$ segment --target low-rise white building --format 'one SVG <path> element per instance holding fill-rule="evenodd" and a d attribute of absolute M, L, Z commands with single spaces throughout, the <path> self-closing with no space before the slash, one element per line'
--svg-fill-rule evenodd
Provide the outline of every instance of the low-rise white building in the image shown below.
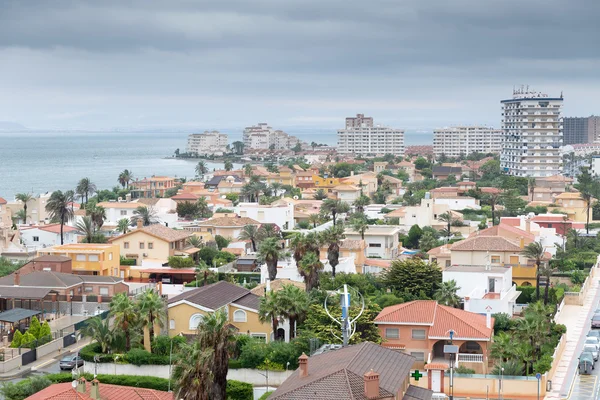
<path fill-rule="evenodd" d="M 222 155 L 227 152 L 228 139 L 228 135 L 215 131 L 210 132 L 206 130 L 204 133 L 198 134 L 191 134 L 188 136 L 187 153 L 197 154 L 198 155 Z"/>
<path fill-rule="evenodd" d="M 594 156 L 592 156 L 591 168 L 591 172 L 593 176 L 598 177 L 600 177 L 600 156 L 596 155 Z"/>
<path fill-rule="evenodd" d="M 467 209 L 480 210 L 479 200 L 472 197 L 464 196 L 458 196 L 454 197 L 440 197 L 434 199 L 434 205 L 447 205 L 450 210 L 460 210 Z"/>
<path fill-rule="evenodd" d="M 440 157 L 442 154 L 448 157 L 457 157 L 461 155 L 468 155 L 475 152 L 482 153 L 499 153 L 502 149 L 502 130 L 483 126 L 461 126 L 457 127 L 445 128 L 434 130 L 433 147 L 435 157 Z"/>
<path fill-rule="evenodd" d="M 369 227 L 364 234 L 364 239 L 367 245 L 366 252 L 366 257 L 373 257 L 385 259 L 393 259 L 397 258 L 400 249 L 399 234 L 401 230 L 399 226 L 385 225 L 369 225 Z M 346 239 L 357 240 L 361 240 L 361 235 L 350 228 L 347 228 L 345 232 Z"/>
<path fill-rule="evenodd" d="M 26 246 L 28 250 L 36 250 L 61 244 L 60 228 L 60 224 L 51 224 L 47 225 L 38 225 L 24 226 L 20 227 L 22 244 Z M 63 228 L 63 243 L 68 244 L 77 243 L 78 232 L 76 228 L 66 225 Z"/>
<path fill-rule="evenodd" d="M 247 217 L 262 223 L 275 224 L 282 229 L 291 229 L 295 226 L 294 219 L 294 205 L 292 202 L 285 199 L 281 199 L 270 205 L 261 205 L 257 203 L 240 203 L 234 207 L 234 212 L 241 217 Z"/>
<path fill-rule="evenodd" d="M 458 296 L 464 299 L 464 310 L 477 313 L 484 314 L 488 312 L 492 314 L 499 313 L 507 313 L 512 316 L 516 300 L 520 294 L 516 289 L 516 285 L 512 285 L 512 267 L 503 267 L 487 265 L 488 266 L 450 266 L 445 268 L 443 272 L 443 282 L 454 280 L 459 288 L 457 292 Z"/>

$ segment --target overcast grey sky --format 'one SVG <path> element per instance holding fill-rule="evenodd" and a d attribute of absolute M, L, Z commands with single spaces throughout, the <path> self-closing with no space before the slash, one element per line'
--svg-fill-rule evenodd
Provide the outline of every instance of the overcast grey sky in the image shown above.
<path fill-rule="evenodd" d="M 238 0 L 137 0 L 70 1 L 66 0 L 0 0 L 0 121 L 16 121 L 33 128 L 189 127 L 204 128 L 243 126 L 265 120 L 275 126 L 306 126 L 343 127 L 343 118 L 360 112 L 373 116 L 377 121 L 402 128 L 416 129 L 464 123 L 500 125 L 500 100 L 511 95 L 513 86 L 522 83 L 555 96 L 564 90 L 566 115 L 600 114 L 600 1 L 596 0 Z"/>

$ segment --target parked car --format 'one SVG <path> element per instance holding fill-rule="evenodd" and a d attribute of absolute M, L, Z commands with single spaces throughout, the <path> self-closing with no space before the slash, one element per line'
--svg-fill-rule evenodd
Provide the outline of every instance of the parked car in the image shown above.
<path fill-rule="evenodd" d="M 591 325 L 592 329 L 599 329 L 600 327 L 600 313 L 595 313 L 591 320 Z"/>
<path fill-rule="evenodd" d="M 582 352 L 579 358 L 579 373 L 582 374 L 591 374 L 593 369 L 595 369 L 594 364 L 594 362 L 592 354 L 587 352 Z"/>
<path fill-rule="evenodd" d="M 595 345 L 599 350 L 600 352 L 600 339 L 596 337 L 586 337 L 585 340 L 584 344 L 586 345 L 591 344 Z"/>
<path fill-rule="evenodd" d="M 591 337 L 596 337 L 600 339 L 600 330 L 589 330 L 586 336 L 586 338 Z"/>
<path fill-rule="evenodd" d="M 583 352 L 590 352 L 593 356 L 594 361 L 597 361 L 599 357 L 599 352 L 597 347 L 593 344 L 585 344 L 583 350 Z"/>
<path fill-rule="evenodd" d="M 83 366 L 84 362 L 82 358 L 77 355 L 69 355 L 62 358 L 59 363 L 59 366 L 61 370 L 67 370 Z"/>

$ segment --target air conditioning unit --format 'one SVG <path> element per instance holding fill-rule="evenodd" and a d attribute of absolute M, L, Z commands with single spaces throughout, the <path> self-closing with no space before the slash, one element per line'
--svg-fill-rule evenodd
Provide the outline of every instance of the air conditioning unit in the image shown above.
<path fill-rule="evenodd" d="M 148 257 L 148 253 L 143 253 L 143 257 Z"/>

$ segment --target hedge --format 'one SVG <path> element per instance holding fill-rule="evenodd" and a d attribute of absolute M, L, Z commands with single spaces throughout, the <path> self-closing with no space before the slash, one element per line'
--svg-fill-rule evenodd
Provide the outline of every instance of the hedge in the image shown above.
<path fill-rule="evenodd" d="M 135 266 L 136 264 L 136 260 L 134 259 L 121 258 L 120 263 L 120 265 L 127 266 Z"/>
<path fill-rule="evenodd" d="M 96 377 L 100 383 L 113 384 L 123 386 L 139 387 L 164 391 L 168 391 L 169 385 L 169 379 L 154 377 L 130 375 L 110 375 L 100 374 Z M 233 380 L 227 380 L 227 400 L 253 400 L 253 389 L 252 385 L 247 383 Z M 46 374 L 45 377 L 54 383 L 72 382 L 73 378 L 71 373 Z M 86 373 L 82 375 L 89 381 L 93 380 L 93 374 Z"/>
<path fill-rule="evenodd" d="M 274 391 L 269 391 L 265 393 L 257 400 L 266 400 L 273 392 Z"/>
<path fill-rule="evenodd" d="M 88 362 L 95 362 L 94 356 L 99 356 L 98 363 L 108 363 L 115 362 L 115 357 L 119 356 L 118 362 L 123 362 L 135 365 L 170 365 L 169 355 L 163 355 L 153 354 L 143 349 L 135 348 L 124 354 L 105 354 L 101 353 L 101 348 L 99 344 L 94 342 L 80 349 L 79 354 L 82 359 Z"/>
<path fill-rule="evenodd" d="M 522 292 L 519 296 L 516 301 L 517 304 L 528 304 L 537 301 L 535 296 L 536 288 L 532 286 L 518 286 L 515 290 Z M 548 299 L 550 304 L 558 304 L 562 299 L 564 295 L 564 288 L 560 287 L 550 287 Z M 542 300 L 544 296 L 545 288 L 544 284 L 540 288 L 540 300 Z"/>

